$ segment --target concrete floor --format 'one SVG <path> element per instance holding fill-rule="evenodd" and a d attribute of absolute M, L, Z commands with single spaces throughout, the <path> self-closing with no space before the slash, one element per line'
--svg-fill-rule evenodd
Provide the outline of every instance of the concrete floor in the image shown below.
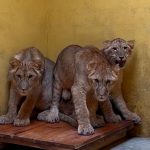
<path fill-rule="evenodd" d="M 135 137 L 133 138 L 132 138 L 121 143 L 116 146 L 115 146 L 109 149 L 112 150 L 150 150 L 150 138 L 145 138 Z"/>

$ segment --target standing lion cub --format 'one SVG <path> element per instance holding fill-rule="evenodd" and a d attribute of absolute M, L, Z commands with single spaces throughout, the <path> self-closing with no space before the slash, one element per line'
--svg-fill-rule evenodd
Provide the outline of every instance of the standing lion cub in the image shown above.
<path fill-rule="evenodd" d="M 54 62 L 44 57 L 39 50 L 33 47 L 31 47 L 23 50 L 10 59 L 9 75 L 10 87 L 10 92 L 8 106 L 8 111 L 6 115 L 4 115 L 0 116 L 0 124 L 7 124 L 12 123 L 17 126 L 24 126 L 29 124 L 30 123 L 30 119 L 31 113 L 32 113 L 34 108 L 36 108 L 41 111 L 48 109 L 50 107 L 52 96 L 52 86 L 53 74 Z M 65 99 L 66 94 L 63 94 Z M 65 118 L 62 113 L 63 118 Z"/>
<path fill-rule="evenodd" d="M 8 124 L 12 123 L 16 126 L 24 126 L 30 124 L 30 119 L 31 115 L 34 111 L 32 110 L 35 108 L 41 111 L 48 109 L 50 107 L 52 98 L 52 94 L 53 72 L 55 63 L 50 60 L 42 55 L 40 51 L 37 48 L 31 47 L 23 50 L 10 59 L 9 74 L 10 88 L 10 92 L 8 106 L 8 111 L 6 115 L 4 115 L 0 116 L 0 124 Z M 62 98 L 67 100 L 70 93 L 68 93 L 65 89 L 62 94 Z M 60 113 L 60 118 L 64 118 L 61 120 L 71 119 L 70 117 Z"/>
<path fill-rule="evenodd" d="M 45 111 L 38 115 L 38 120 L 45 120 L 49 122 L 55 122 L 59 121 L 59 112 L 58 108 L 62 90 L 66 89 L 70 90 L 71 88 L 72 97 L 74 105 L 76 117 L 78 122 L 78 133 L 84 135 L 94 134 L 94 131 L 91 120 L 97 121 L 96 113 L 98 106 L 98 101 L 103 101 L 108 100 L 109 92 L 109 88 L 111 88 L 112 82 L 117 80 L 118 76 L 118 71 L 116 67 L 111 67 L 108 62 L 103 55 L 97 48 L 93 47 L 87 48 L 89 47 L 81 47 L 77 45 L 71 45 L 64 49 L 59 55 L 55 66 L 54 73 L 53 94 L 53 98 L 51 107 L 50 111 Z M 95 100 L 88 98 L 89 93 L 94 93 L 95 97 Z M 104 122 L 101 117 L 101 127 Z M 70 108 L 65 108 L 68 109 Z"/>
<path fill-rule="evenodd" d="M 131 120 L 136 123 L 137 123 L 141 122 L 141 118 L 135 113 L 131 112 L 128 108 L 123 97 L 122 90 L 121 85 L 122 87 L 123 75 L 123 68 L 125 68 L 125 67 L 130 55 L 132 54 L 132 51 L 134 47 L 134 42 L 133 40 L 129 41 L 119 38 L 117 38 L 110 41 L 105 41 L 104 44 L 104 49 L 102 49 L 103 54 L 106 58 L 112 67 L 113 66 L 119 66 L 119 72 L 120 72 L 118 77 L 119 79 L 115 82 L 114 82 L 112 90 L 111 89 L 110 93 L 112 97 L 112 101 L 116 107 L 116 108 L 121 114 L 125 120 Z M 106 107 L 110 107 L 111 104 L 110 101 L 105 101 L 104 103 L 100 103 L 100 106 L 104 114 L 105 118 L 107 122 L 111 122 L 110 113 L 111 112 L 107 111 Z"/>
<path fill-rule="evenodd" d="M 12 123 L 17 126 L 21 126 L 28 125 L 30 122 L 30 117 L 32 112 L 35 107 L 41 110 L 45 110 L 46 109 L 50 106 L 50 102 L 52 95 L 52 89 L 51 91 L 52 85 L 52 76 L 54 65 L 54 63 L 46 58 L 41 54 L 39 50 L 33 47 L 32 47 L 25 49 L 20 52 L 10 59 L 9 74 L 10 88 L 10 92 L 8 106 L 8 111 L 6 115 L 0 116 L 0 124 L 5 124 Z"/>

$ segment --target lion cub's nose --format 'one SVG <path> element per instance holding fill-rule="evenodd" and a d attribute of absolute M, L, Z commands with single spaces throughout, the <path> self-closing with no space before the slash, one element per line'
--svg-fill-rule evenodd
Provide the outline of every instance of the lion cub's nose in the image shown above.
<path fill-rule="evenodd" d="M 21 86 L 20 84 L 22 91 L 24 91 L 28 90 L 28 86 L 27 82 L 23 81 L 22 80 Z"/>
<path fill-rule="evenodd" d="M 26 91 L 26 89 L 22 89 L 22 91 Z"/>
<path fill-rule="evenodd" d="M 125 58 L 123 57 L 119 57 L 121 60 Z"/>

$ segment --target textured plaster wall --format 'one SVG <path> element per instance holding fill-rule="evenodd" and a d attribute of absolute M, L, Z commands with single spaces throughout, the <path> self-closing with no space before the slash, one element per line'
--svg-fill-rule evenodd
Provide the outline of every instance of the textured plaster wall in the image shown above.
<path fill-rule="evenodd" d="M 51 59 L 55 60 L 59 52 L 66 46 L 73 43 L 83 45 L 92 44 L 102 48 L 102 41 L 119 37 L 129 40 L 134 40 L 136 41 L 133 55 L 125 71 L 124 77 L 125 77 L 123 85 L 124 96 L 130 109 L 138 113 L 143 119 L 142 125 L 136 131 L 137 135 L 150 135 L 150 99 L 149 101 L 150 93 L 150 70 L 149 68 L 150 60 L 150 1 L 148 0 L 72 0 L 0 0 L 0 67 L 1 65 L 0 76 L 4 79 L 1 79 L 0 90 L 1 99 L 0 100 L 0 112 L 2 113 L 6 111 L 7 96 L 6 79 L 8 63 L 8 59 L 17 51 L 22 48 L 30 46 L 35 46 Z"/>

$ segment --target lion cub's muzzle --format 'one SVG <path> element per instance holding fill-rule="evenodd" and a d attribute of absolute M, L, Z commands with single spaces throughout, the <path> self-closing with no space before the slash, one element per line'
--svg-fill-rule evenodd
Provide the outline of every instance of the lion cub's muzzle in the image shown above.
<path fill-rule="evenodd" d="M 109 96 L 99 96 L 98 99 L 98 101 L 103 101 L 107 100 L 107 97 Z"/>
<path fill-rule="evenodd" d="M 31 90 L 31 86 L 29 84 L 26 80 L 22 80 L 18 85 L 18 88 L 17 89 L 19 93 L 21 96 L 25 96 L 28 95 Z"/>
<path fill-rule="evenodd" d="M 98 101 L 103 101 L 107 100 L 109 93 L 107 87 L 106 89 L 106 85 L 104 86 L 102 86 L 96 89 L 95 92 L 95 96 L 96 96 Z"/>
<path fill-rule="evenodd" d="M 105 94 L 101 94 L 97 95 L 96 93 L 97 99 L 99 101 L 104 101 L 108 99 L 108 94 L 106 92 Z"/>
<path fill-rule="evenodd" d="M 27 96 L 29 92 L 29 90 L 19 89 L 18 91 L 21 96 Z"/>
<path fill-rule="evenodd" d="M 122 67 L 121 68 L 125 66 L 126 60 L 124 57 L 119 57 L 119 59 L 114 62 L 120 66 L 118 67 Z"/>

